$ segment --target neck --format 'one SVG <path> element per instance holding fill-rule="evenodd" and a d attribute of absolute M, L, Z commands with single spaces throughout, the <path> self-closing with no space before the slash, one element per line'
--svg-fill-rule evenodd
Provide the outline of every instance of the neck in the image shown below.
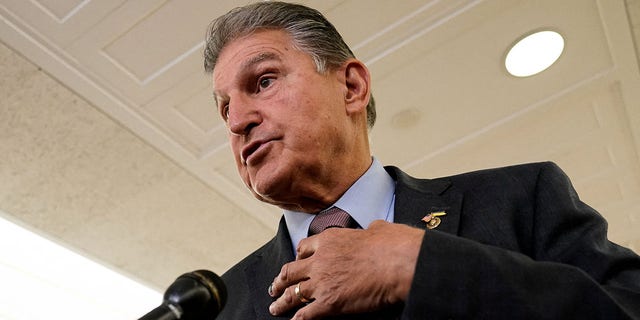
<path fill-rule="evenodd" d="M 338 200 L 370 167 L 372 160 L 371 155 L 365 157 L 360 157 L 358 161 L 355 161 L 351 158 L 345 162 L 336 161 L 336 163 L 347 163 L 347 165 L 340 166 L 339 168 L 332 168 L 330 172 L 321 173 L 316 176 L 321 176 L 327 178 L 313 185 L 305 184 L 304 192 L 298 193 L 305 195 L 304 197 L 288 203 L 273 203 L 282 209 L 310 213 L 316 213 L 327 208 Z M 295 188 L 299 186 L 292 186 Z"/>

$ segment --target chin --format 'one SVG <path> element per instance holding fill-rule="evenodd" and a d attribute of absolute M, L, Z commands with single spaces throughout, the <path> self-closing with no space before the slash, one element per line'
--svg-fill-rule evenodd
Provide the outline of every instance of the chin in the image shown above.
<path fill-rule="evenodd" d="M 256 199 L 264 203 L 265 203 L 279 207 L 280 207 L 281 203 L 277 201 L 269 196 L 262 194 L 258 193 L 255 189 L 251 189 L 251 192 Z"/>
<path fill-rule="evenodd" d="M 244 167 L 243 180 L 257 199 L 270 204 L 279 205 L 281 201 L 291 196 L 291 184 L 295 181 L 294 172 L 290 170 L 291 164 L 274 161 L 268 162 L 266 161 L 259 166 L 250 168 Z"/>
<path fill-rule="evenodd" d="M 272 203 L 273 201 L 271 200 L 274 194 L 273 187 L 269 185 L 257 184 L 259 185 L 253 185 L 251 189 L 255 196 L 260 200 L 266 202 Z"/>
<path fill-rule="evenodd" d="M 286 190 L 290 190 L 280 181 L 275 177 L 271 177 L 267 178 L 263 178 L 258 181 L 253 181 L 250 188 L 255 197 L 259 200 L 266 203 L 277 205 L 281 202 L 277 201 L 282 198 L 282 195 L 288 193 Z"/>

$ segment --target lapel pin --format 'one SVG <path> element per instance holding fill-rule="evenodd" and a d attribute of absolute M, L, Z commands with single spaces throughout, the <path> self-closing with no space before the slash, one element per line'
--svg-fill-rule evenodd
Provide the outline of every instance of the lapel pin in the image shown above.
<path fill-rule="evenodd" d="M 443 211 L 439 211 L 437 212 L 433 212 L 427 215 L 421 219 L 422 221 L 426 223 L 426 228 L 429 229 L 433 229 L 439 226 L 441 222 L 441 216 L 445 216 L 447 212 Z"/>

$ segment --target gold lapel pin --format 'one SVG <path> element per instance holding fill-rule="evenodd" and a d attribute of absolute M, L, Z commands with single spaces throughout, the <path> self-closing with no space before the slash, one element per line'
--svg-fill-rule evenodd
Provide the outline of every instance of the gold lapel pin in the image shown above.
<path fill-rule="evenodd" d="M 440 217 L 446 215 L 446 211 L 439 211 L 437 212 L 433 212 L 427 215 L 421 219 L 422 221 L 426 223 L 426 228 L 431 229 L 433 229 L 439 226 L 441 222 L 442 221 Z"/>

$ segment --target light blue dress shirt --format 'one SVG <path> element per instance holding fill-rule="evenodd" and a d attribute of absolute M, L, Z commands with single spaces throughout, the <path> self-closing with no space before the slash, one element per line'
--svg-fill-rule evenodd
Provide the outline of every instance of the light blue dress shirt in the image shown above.
<path fill-rule="evenodd" d="M 392 223 L 394 219 L 395 187 L 395 182 L 380 163 L 374 157 L 370 168 L 332 205 L 327 208 L 335 206 L 349 213 L 363 229 L 368 228 L 369 224 L 375 220 L 384 220 Z M 307 237 L 308 229 L 311 222 L 315 216 L 315 214 L 284 210 L 284 216 L 292 242 L 293 251 L 295 256 L 297 246 L 300 240 Z"/>

